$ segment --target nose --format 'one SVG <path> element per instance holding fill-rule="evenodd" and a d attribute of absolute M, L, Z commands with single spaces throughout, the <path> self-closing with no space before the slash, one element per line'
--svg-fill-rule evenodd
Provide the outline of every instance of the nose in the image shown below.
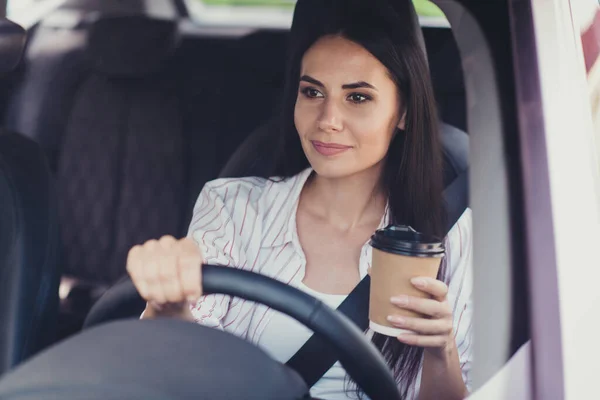
<path fill-rule="evenodd" d="M 341 132 L 343 128 L 342 117 L 340 111 L 334 102 L 328 99 L 323 104 L 320 116 L 318 120 L 318 128 L 323 131 L 327 133 L 334 133 Z"/>

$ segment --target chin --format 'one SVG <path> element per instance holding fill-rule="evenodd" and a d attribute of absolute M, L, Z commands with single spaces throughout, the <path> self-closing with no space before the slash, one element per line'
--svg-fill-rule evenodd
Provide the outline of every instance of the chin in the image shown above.
<path fill-rule="evenodd" d="M 309 160 L 312 168 L 320 177 L 331 179 L 338 179 L 348 177 L 364 171 L 369 168 L 362 168 L 354 163 L 343 162 L 342 160 L 330 161 L 324 161 Z"/>

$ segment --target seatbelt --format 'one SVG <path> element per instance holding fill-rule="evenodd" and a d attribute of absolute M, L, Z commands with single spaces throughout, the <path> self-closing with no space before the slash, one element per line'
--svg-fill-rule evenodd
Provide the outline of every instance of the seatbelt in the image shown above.
<path fill-rule="evenodd" d="M 314 333 L 309 339 L 292 357 L 286 364 L 290 368 L 294 369 L 304 380 L 308 388 L 313 387 L 338 360 L 331 348 L 326 342 Z M 356 324 L 360 330 L 366 331 L 369 324 L 368 315 L 370 287 L 370 276 L 366 275 L 340 305 L 336 310 L 343 314 Z M 444 192 L 445 198 L 455 198 L 459 204 L 453 204 L 449 209 L 447 217 L 447 233 L 453 227 L 468 206 L 468 199 L 463 196 L 457 196 L 459 188 L 467 184 L 468 170 L 466 168 Z"/>
<path fill-rule="evenodd" d="M 309 388 L 313 386 L 338 360 L 330 345 L 317 335 L 313 334 L 309 339 L 294 355 L 286 364 L 300 374 Z M 340 305 L 336 310 L 342 313 L 358 326 L 360 330 L 365 331 L 369 325 L 368 314 L 370 279 L 370 275 L 366 275 Z"/>
<path fill-rule="evenodd" d="M 448 185 L 444 191 L 444 197 L 446 200 L 446 207 L 447 211 L 446 220 L 446 232 L 449 232 L 469 206 L 469 200 L 468 196 L 469 190 L 469 182 L 468 178 L 469 172 L 469 167 L 463 171 L 454 179 L 452 183 Z"/>

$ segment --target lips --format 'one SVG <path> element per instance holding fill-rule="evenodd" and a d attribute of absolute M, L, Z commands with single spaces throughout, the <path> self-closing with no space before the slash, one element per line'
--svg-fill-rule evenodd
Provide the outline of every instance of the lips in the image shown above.
<path fill-rule="evenodd" d="M 318 141 L 311 141 L 312 144 L 316 151 L 325 156 L 331 156 L 339 154 L 344 152 L 352 148 L 352 146 L 348 146 L 336 143 L 326 143 Z"/>

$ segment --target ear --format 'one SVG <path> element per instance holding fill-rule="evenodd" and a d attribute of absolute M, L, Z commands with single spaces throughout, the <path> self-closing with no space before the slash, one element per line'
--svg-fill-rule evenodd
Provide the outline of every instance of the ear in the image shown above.
<path fill-rule="evenodd" d="M 402 117 L 401 118 L 397 126 L 398 129 L 403 130 L 405 129 L 406 111 L 403 111 Z"/>

